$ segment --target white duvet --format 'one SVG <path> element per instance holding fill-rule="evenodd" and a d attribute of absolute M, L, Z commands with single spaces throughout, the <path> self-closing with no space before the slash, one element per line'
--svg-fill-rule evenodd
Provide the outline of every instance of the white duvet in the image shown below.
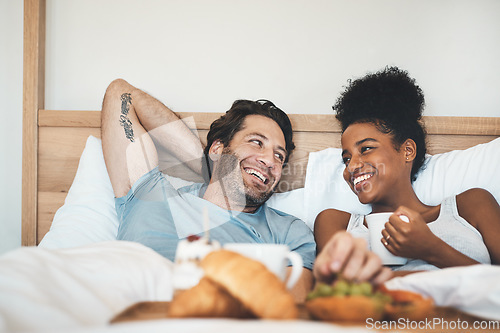
<path fill-rule="evenodd" d="M 10 252 L 0 257 L 0 328 L 6 331 L 34 330 L 59 328 L 64 329 L 86 326 L 105 325 L 115 315 L 134 303 L 147 300 L 158 301 L 170 300 L 172 296 L 171 279 L 171 262 L 146 247 L 136 243 L 115 241 L 95 244 L 77 248 L 52 250 L 35 247 L 24 247 Z"/>
<path fill-rule="evenodd" d="M 132 304 L 143 301 L 167 301 L 172 299 L 172 263 L 152 250 L 140 244 L 122 241 L 109 241 L 70 249 L 46 249 L 38 247 L 23 247 L 0 256 L 0 332 L 192 332 L 201 331 L 205 333 L 238 332 L 274 332 L 281 330 L 289 333 L 320 332 L 351 332 L 370 331 L 366 326 L 348 327 L 310 321 L 276 321 L 213 319 L 153 320 L 109 325 L 109 320 Z M 433 297 L 437 305 L 456 307 L 463 311 L 488 319 L 500 320 L 500 266 L 477 265 L 463 268 L 453 268 L 424 273 L 419 273 L 391 280 L 386 285 L 390 288 L 414 290 Z"/>
<path fill-rule="evenodd" d="M 171 269 L 172 263 L 149 248 L 137 243 L 121 241 L 112 241 L 66 249 L 47 249 L 39 247 L 23 247 L 0 256 L 0 332 L 138 332 L 201 332 L 205 333 L 238 332 L 275 332 L 279 329 L 286 329 L 287 333 L 302 333 L 312 328 L 317 333 L 335 331 L 338 327 L 330 324 L 307 321 L 276 321 L 213 319 L 155 320 L 124 323 L 110 325 L 109 321 L 127 307 L 141 301 L 167 301 L 172 299 Z M 354 332 L 365 331 L 365 327 L 357 327 L 348 330 Z"/>

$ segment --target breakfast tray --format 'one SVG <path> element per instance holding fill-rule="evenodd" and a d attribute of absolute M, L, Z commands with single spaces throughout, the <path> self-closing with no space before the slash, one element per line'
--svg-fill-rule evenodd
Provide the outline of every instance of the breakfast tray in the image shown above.
<path fill-rule="evenodd" d="M 143 320 L 166 319 L 170 318 L 167 315 L 170 302 L 140 302 L 129 307 L 112 319 L 111 324 L 118 323 Z M 429 320 L 433 320 L 434 318 L 438 318 L 443 321 L 454 322 L 460 321 L 461 322 L 469 322 L 468 328 L 472 328 L 474 322 L 484 320 L 480 318 L 467 314 L 453 308 L 445 307 L 435 307 L 432 313 L 426 318 Z M 304 305 L 299 304 L 299 316 L 298 320 L 314 320 L 309 315 Z M 415 330 L 402 330 L 407 331 L 444 332 L 458 332 L 455 330 L 440 329 L 434 330 Z M 365 323 L 340 323 L 336 322 L 337 325 L 354 326 L 365 326 Z M 468 332 L 474 332 L 474 329 L 469 329 Z M 257 319 L 244 319 L 247 320 L 259 320 Z"/>

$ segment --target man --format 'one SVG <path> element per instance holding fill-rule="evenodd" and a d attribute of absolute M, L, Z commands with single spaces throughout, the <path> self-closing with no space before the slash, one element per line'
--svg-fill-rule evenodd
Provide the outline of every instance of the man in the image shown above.
<path fill-rule="evenodd" d="M 104 157 L 116 198 L 116 206 L 120 223 L 118 239 L 137 241 L 152 248 L 169 259 L 174 260 L 176 247 L 179 240 L 194 234 L 201 235 L 208 231 L 211 238 L 221 243 L 238 242 L 283 243 L 303 256 L 304 270 L 301 280 L 293 290 L 298 300 L 303 300 L 313 283 L 312 269 L 315 258 L 315 242 L 311 231 L 301 220 L 268 207 L 265 203 L 276 187 L 281 177 L 282 169 L 294 148 L 291 124 L 286 114 L 269 101 L 236 101 L 226 114 L 211 125 L 204 150 L 198 137 L 169 109 L 157 100 L 123 80 L 115 80 L 109 86 L 104 97 L 102 113 L 102 138 Z M 387 278 L 387 272 L 381 268 L 380 260 L 366 249 L 366 245 L 345 233 L 334 235 L 330 243 L 318 257 L 314 273 L 316 279 L 327 280 L 342 270 L 345 277 L 365 280 L 382 281 Z M 174 156 L 180 163 L 206 179 L 205 184 L 193 184 L 176 190 L 159 169 L 159 151 L 165 151 Z"/>

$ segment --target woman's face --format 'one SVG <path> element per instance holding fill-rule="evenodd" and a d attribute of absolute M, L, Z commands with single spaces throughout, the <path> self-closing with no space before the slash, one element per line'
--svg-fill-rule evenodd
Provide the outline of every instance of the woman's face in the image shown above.
<path fill-rule="evenodd" d="M 405 149 L 396 150 L 390 134 L 383 133 L 378 130 L 374 124 L 370 123 L 356 123 L 349 126 L 344 132 L 341 139 L 342 147 L 342 157 L 346 167 L 343 174 L 344 178 L 354 192 L 358 197 L 361 203 L 369 204 L 377 203 L 381 204 L 392 201 L 391 197 L 398 195 L 397 187 L 401 186 L 401 182 L 406 182 L 410 181 L 406 160 Z"/>

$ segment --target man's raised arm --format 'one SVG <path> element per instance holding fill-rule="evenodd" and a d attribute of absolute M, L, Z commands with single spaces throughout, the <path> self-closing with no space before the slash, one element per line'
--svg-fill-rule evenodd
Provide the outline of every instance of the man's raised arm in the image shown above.
<path fill-rule="evenodd" d="M 101 133 L 104 157 L 116 198 L 126 195 L 134 182 L 147 172 L 158 166 L 159 161 L 157 148 L 164 149 L 177 158 L 179 162 L 186 166 L 198 174 L 202 175 L 203 148 L 197 136 L 167 107 L 155 98 L 131 85 L 123 79 L 117 79 L 108 86 L 103 102 L 101 118 Z"/>

